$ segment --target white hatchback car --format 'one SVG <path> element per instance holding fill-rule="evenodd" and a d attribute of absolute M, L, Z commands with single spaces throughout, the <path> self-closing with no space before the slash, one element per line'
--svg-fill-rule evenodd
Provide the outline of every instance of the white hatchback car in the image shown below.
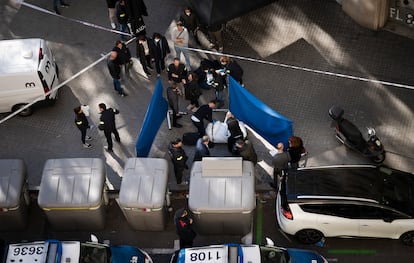
<path fill-rule="evenodd" d="M 414 245 L 414 175 L 383 166 L 361 165 L 335 166 L 311 168 L 302 168 L 291 172 L 285 177 L 281 178 L 276 204 L 277 220 L 280 227 L 284 232 L 296 236 L 300 242 L 310 244 L 319 242 L 323 237 L 345 236 L 352 237 L 369 237 L 399 239 L 406 245 Z"/>

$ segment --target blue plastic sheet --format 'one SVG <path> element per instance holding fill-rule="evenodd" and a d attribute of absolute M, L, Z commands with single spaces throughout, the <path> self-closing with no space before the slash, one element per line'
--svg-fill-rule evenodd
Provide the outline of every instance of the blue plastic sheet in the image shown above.
<path fill-rule="evenodd" d="M 162 95 L 163 91 L 163 87 L 160 79 L 158 79 L 153 95 L 145 116 L 139 136 L 137 140 L 136 147 L 137 157 L 148 157 L 150 150 L 156 135 L 158 131 L 166 116 L 168 109 L 168 104 L 166 100 Z"/>
<path fill-rule="evenodd" d="M 236 118 L 242 121 L 269 142 L 274 145 L 282 141 L 286 146 L 289 138 L 293 134 L 292 121 L 283 116 L 265 104 L 244 88 L 229 75 L 229 108 L 230 110 Z"/>

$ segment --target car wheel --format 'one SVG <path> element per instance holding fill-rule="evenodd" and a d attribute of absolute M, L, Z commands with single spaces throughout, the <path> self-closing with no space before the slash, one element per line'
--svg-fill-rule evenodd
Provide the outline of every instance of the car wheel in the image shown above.
<path fill-rule="evenodd" d="M 411 232 L 407 232 L 402 235 L 401 235 L 400 239 L 403 244 L 411 246 L 414 246 L 414 231 L 409 231 Z"/>
<path fill-rule="evenodd" d="M 33 113 L 33 108 L 31 107 L 29 107 L 25 109 L 18 114 L 19 115 L 24 117 L 29 116 Z M 19 104 L 13 107 L 13 111 L 16 111 L 25 106 L 27 104 Z"/>
<path fill-rule="evenodd" d="M 297 235 L 295 235 L 299 242 L 303 243 L 304 244 L 314 244 L 322 240 L 323 236 L 323 235 L 320 231 L 313 229 L 303 229 L 305 230 L 300 230 L 300 231 L 295 234 Z"/>

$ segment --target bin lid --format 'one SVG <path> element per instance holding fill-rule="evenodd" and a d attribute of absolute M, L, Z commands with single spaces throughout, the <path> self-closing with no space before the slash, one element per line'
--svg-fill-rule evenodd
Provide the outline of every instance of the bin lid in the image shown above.
<path fill-rule="evenodd" d="M 236 176 L 232 175 L 228 176 L 212 176 L 210 177 L 202 176 L 202 162 L 198 161 L 193 163 L 190 180 L 189 193 L 189 207 L 192 212 L 199 212 L 236 213 L 251 212 L 255 207 L 255 171 L 253 163 L 249 161 L 243 161 L 242 172 L 242 176 Z"/>
<path fill-rule="evenodd" d="M 124 172 L 121 184 L 119 196 L 119 203 L 121 207 L 130 208 L 161 208 L 165 203 L 165 197 L 168 179 L 168 162 L 162 158 L 129 158 L 126 163 L 124 168 Z"/>
<path fill-rule="evenodd" d="M 38 198 L 38 203 L 41 208 L 55 209 L 76 208 L 83 209 L 96 208 L 100 206 L 103 201 L 102 195 L 103 193 L 106 174 L 104 163 L 100 158 L 68 158 L 66 159 L 50 159 L 46 161 L 43 171 Z"/>
<path fill-rule="evenodd" d="M 22 189 L 26 179 L 26 169 L 25 164 L 23 160 L 17 159 L 0 159 L 0 208 L 12 208 L 20 206 L 20 198 L 22 193 Z"/>

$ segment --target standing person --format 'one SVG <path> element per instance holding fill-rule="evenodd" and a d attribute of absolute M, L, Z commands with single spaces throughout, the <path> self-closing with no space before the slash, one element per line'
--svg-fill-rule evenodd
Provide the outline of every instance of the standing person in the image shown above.
<path fill-rule="evenodd" d="M 53 0 L 53 2 L 54 10 L 56 14 L 61 15 L 61 11 L 60 13 L 58 6 L 60 4 L 61 7 L 69 7 L 70 5 L 65 2 L 61 0 Z"/>
<path fill-rule="evenodd" d="M 136 52 L 144 71 L 149 77 L 151 74 L 148 69 L 154 70 L 151 64 L 152 60 L 154 57 L 155 49 L 154 42 L 150 39 L 143 35 L 142 35 L 137 38 L 137 41 Z"/>
<path fill-rule="evenodd" d="M 190 7 L 185 7 L 184 11 L 180 16 L 179 21 L 183 23 L 183 25 L 194 37 L 197 41 L 196 32 L 199 28 L 200 25 L 198 17 L 192 10 Z"/>
<path fill-rule="evenodd" d="M 203 137 L 205 134 L 204 118 L 210 122 L 213 122 L 212 115 L 212 109 L 215 108 L 216 104 L 215 100 L 211 100 L 208 104 L 201 105 L 198 109 L 191 117 L 192 122 L 197 129 L 198 131 L 199 138 Z"/>
<path fill-rule="evenodd" d="M 129 69 L 132 65 L 131 54 L 128 47 L 122 41 L 118 40 L 117 40 L 113 49 L 111 50 L 115 52 L 116 52 L 116 56 L 115 63 L 117 63 L 120 67 L 124 66 L 124 70 L 126 75 L 129 76 Z"/>
<path fill-rule="evenodd" d="M 209 146 L 208 145 L 210 141 L 208 136 L 206 135 L 202 136 L 204 137 L 198 139 L 196 144 L 196 148 L 194 157 L 193 162 L 196 161 L 202 161 L 202 158 L 210 156 Z"/>
<path fill-rule="evenodd" d="M 130 32 L 136 36 L 142 35 L 146 35 L 146 26 L 142 16 L 148 16 L 147 8 L 143 0 L 125 0 L 126 10 L 128 18 L 128 27 L 130 28 Z"/>
<path fill-rule="evenodd" d="M 92 146 L 91 144 L 87 143 L 86 142 L 87 139 L 89 141 L 92 140 L 92 137 L 88 136 L 86 136 L 87 131 L 90 127 L 88 120 L 84 112 L 83 111 L 81 106 L 79 106 L 74 108 L 75 118 L 75 123 L 78 128 L 81 132 L 81 140 L 84 148 L 91 148 Z"/>
<path fill-rule="evenodd" d="M 213 44 L 215 49 L 219 52 L 223 52 L 223 38 L 222 33 L 223 27 L 221 23 L 218 23 L 211 25 L 208 27 L 208 31 Z"/>
<path fill-rule="evenodd" d="M 244 72 L 240 65 L 234 60 L 226 56 L 222 56 L 221 58 L 220 56 L 220 63 L 222 67 L 228 75 L 232 76 L 233 78 L 243 86 L 244 86 L 242 78 Z"/>
<path fill-rule="evenodd" d="M 115 90 L 119 95 L 123 97 L 128 95 L 123 91 L 123 89 L 121 83 L 121 79 L 120 75 L 121 73 L 121 69 L 120 65 L 115 62 L 117 56 L 117 52 L 113 51 L 112 51 L 108 59 L 107 60 L 107 64 L 109 72 L 113 80 L 113 85 Z"/>
<path fill-rule="evenodd" d="M 193 241 L 197 235 L 193 228 L 193 220 L 189 215 L 188 211 L 185 209 L 179 209 L 175 214 L 174 218 L 174 222 L 176 227 L 176 232 L 180 239 L 180 249 L 185 248 L 192 247 L 193 245 Z"/>
<path fill-rule="evenodd" d="M 130 33 L 129 30 L 128 25 L 127 27 L 128 17 L 126 11 L 125 0 L 120 0 L 116 3 L 115 7 L 116 11 L 116 15 L 118 23 L 120 26 L 120 31 L 124 33 Z M 123 34 L 120 34 L 121 40 L 125 41 L 126 39 L 127 41 L 127 36 Z"/>
<path fill-rule="evenodd" d="M 269 183 L 273 188 L 277 189 L 279 177 L 285 175 L 288 168 L 288 164 L 291 160 L 291 158 L 289 152 L 285 151 L 284 150 L 284 144 L 281 142 L 279 142 L 276 147 L 277 151 L 275 155 L 273 156 L 272 160 L 272 164 L 274 169 L 273 176 L 273 183 Z"/>
<path fill-rule="evenodd" d="M 187 80 L 187 69 L 185 65 L 180 62 L 179 58 L 174 58 L 174 62 L 170 64 L 167 69 L 169 83 L 173 83 L 173 82 L 180 86 L 181 92 L 182 90 L 182 86 L 186 84 Z"/>
<path fill-rule="evenodd" d="M 186 162 L 188 159 L 188 157 L 182 147 L 182 140 L 179 138 L 177 138 L 173 141 L 172 141 L 168 147 L 168 152 L 173 163 L 174 168 L 174 172 L 177 184 L 181 184 L 183 175 L 184 169 L 188 169 Z"/>
<path fill-rule="evenodd" d="M 191 71 L 190 56 L 188 50 L 185 48 L 188 48 L 189 36 L 189 34 L 187 30 L 183 25 L 182 21 L 178 21 L 176 26 L 172 31 L 172 39 L 174 43 L 175 53 L 176 51 L 176 57 L 180 59 L 181 55 L 182 52 L 183 54 L 185 59 L 186 67 L 187 67 L 189 71 Z"/>
<path fill-rule="evenodd" d="M 233 151 L 236 156 L 239 156 L 243 158 L 243 160 L 250 161 L 254 163 L 256 166 L 257 162 L 257 155 L 252 143 L 248 140 L 243 141 L 242 139 L 238 139 L 235 144 L 234 151 Z"/>
<path fill-rule="evenodd" d="M 216 70 L 212 69 L 210 71 L 211 75 L 212 73 L 213 79 L 212 85 L 215 90 L 216 100 L 217 108 L 220 108 L 225 105 L 224 104 L 223 93 L 225 85 L 225 80 L 223 76 L 215 71 Z"/>
<path fill-rule="evenodd" d="M 178 97 L 181 95 L 181 92 L 176 83 L 172 83 L 167 89 L 167 97 L 168 103 L 173 112 L 173 127 L 180 128 L 183 126 L 177 122 L 178 119 L 182 117 L 181 116 L 179 113 Z"/>
<path fill-rule="evenodd" d="M 165 69 L 165 59 L 166 55 L 170 53 L 170 50 L 168 42 L 165 37 L 158 33 L 154 33 L 153 36 L 153 41 L 155 48 L 154 54 L 154 58 L 155 66 L 157 74 L 157 77 L 159 77 L 161 72 Z"/>
<path fill-rule="evenodd" d="M 116 128 L 115 119 L 115 114 L 119 114 L 119 110 L 111 108 L 107 108 L 105 104 L 101 103 L 98 105 L 100 114 L 101 114 L 98 128 L 103 131 L 107 141 L 108 145 L 106 149 L 108 152 L 112 152 L 113 150 L 112 133 L 113 133 L 117 142 L 120 143 L 121 141 L 119 134 Z"/>
<path fill-rule="evenodd" d="M 235 144 L 238 139 L 243 139 L 243 134 L 240 128 L 239 122 L 238 121 L 231 112 L 227 112 L 226 115 L 226 124 L 227 124 L 230 135 L 228 138 L 227 145 L 229 152 L 232 152 Z"/>
<path fill-rule="evenodd" d="M 289 145 L 287 151 L 290 155 L 291 159 L 290 162 L 291 168 L 296 169 L 299 167 L 299 162 L 303 153 L 306 151 L 304 147 L 303 142 L 301 138 L 296 136 L 292 136 L 288 139 Z"/>
<path fill-rule="evenodd" d="M 199 107 L 199 102 L 198 100 L 201 94 L 201 90 L 198 84 L 198 77 L 196 73 L 189 73 L 188 76 L 188 81 L 185 86 L 185 98 L 190 101 L 190 106 L 189 104 L 186 109 L 191 110 Z"/>
<path fill-rule="evenodd" d="M 113 29 L 116 29 L 116 12 L 115 7 L 117 0 L 106 0 L 107 5 L 108 9 L 109 20 L 111 25 L 112 30 Z"/>

